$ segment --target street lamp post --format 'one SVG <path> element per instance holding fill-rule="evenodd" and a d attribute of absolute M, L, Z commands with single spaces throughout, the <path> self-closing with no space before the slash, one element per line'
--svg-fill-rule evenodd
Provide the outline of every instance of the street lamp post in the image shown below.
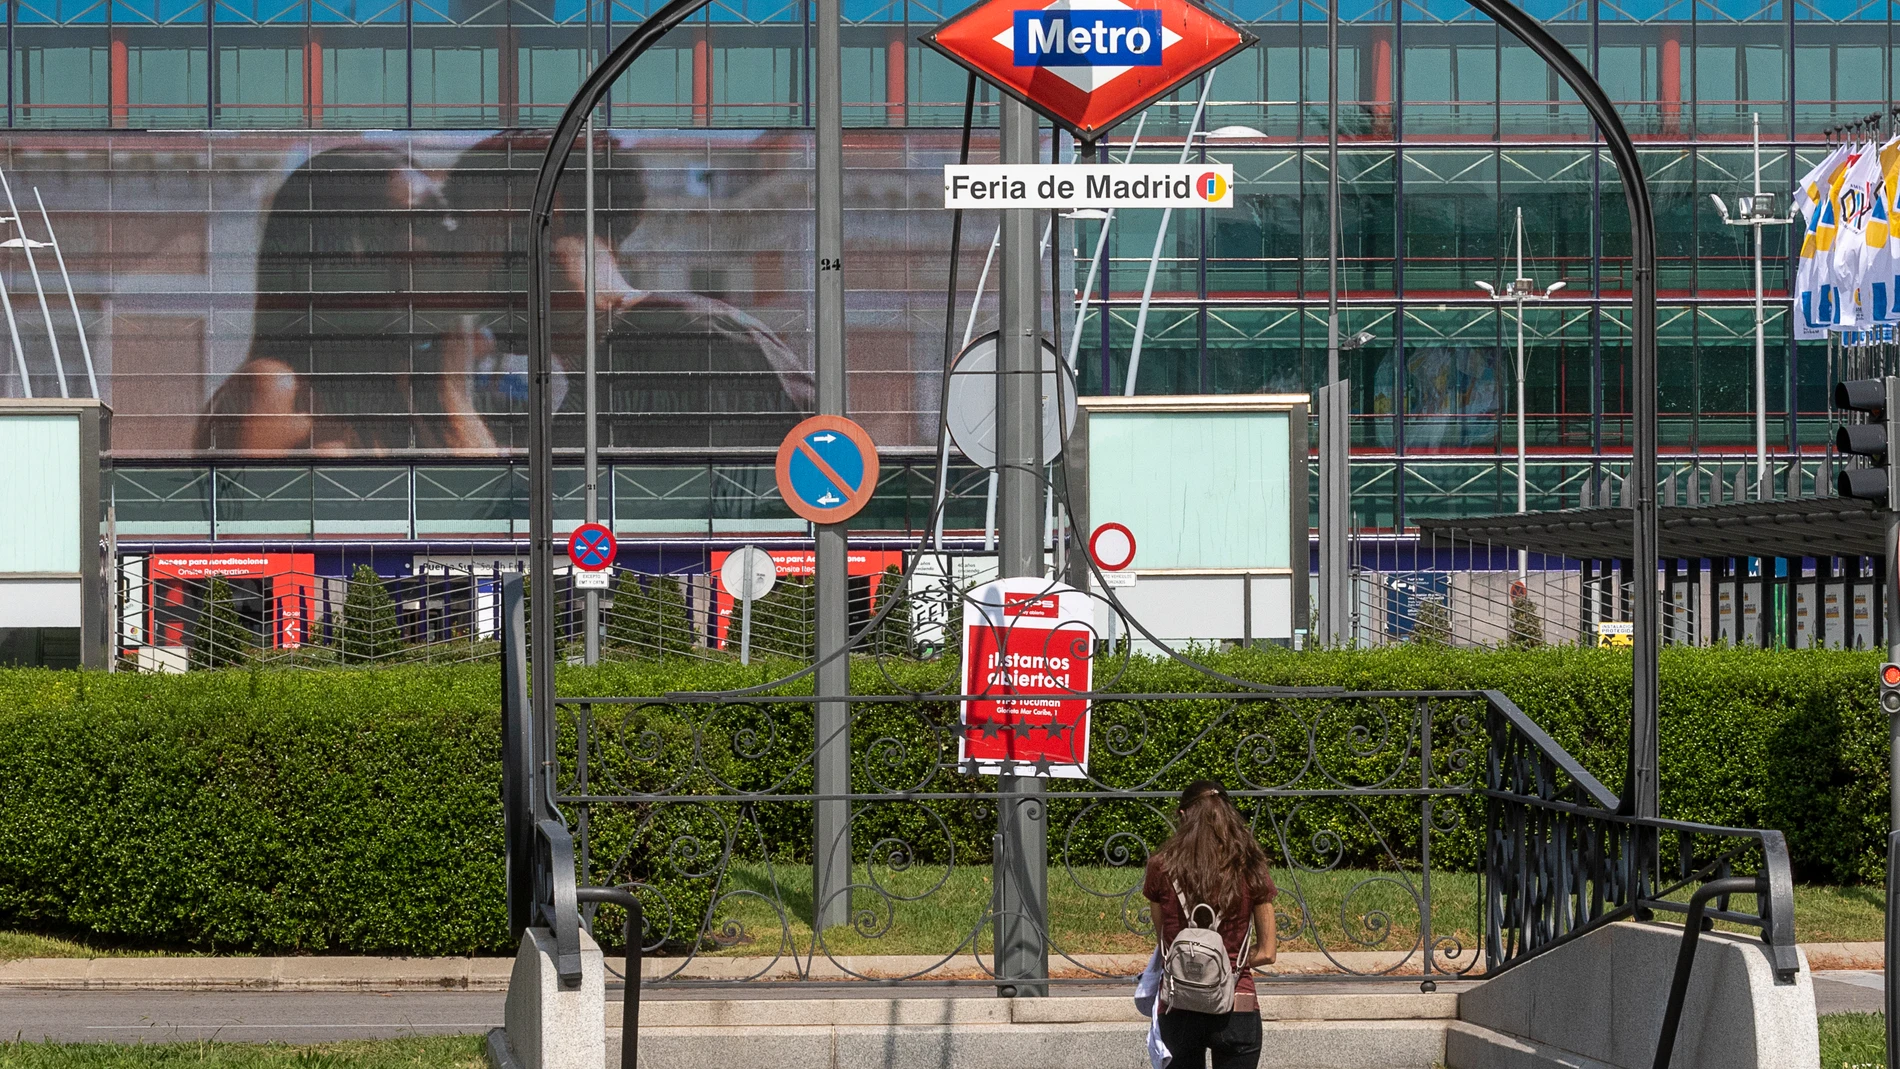
<path fill-rule="evenodd" d="M 1726 225 L 1752 227 L 1754 260 L 1756 497 L 1761 500 L 1770 495 L 1767 448 L 1764 269 L 1763 226 L 1788 225 L 1793 221 L 1778 205 L 1778 197 L 1772 193 L 1764 194 L 1761 188 L 1761 150 L 1759 113 L 1753 116 L 1753 144 L 1754 152 L 1752 194 L 1737 197 L 1737 213 L 1732 218 L 1727 206 L 1718 195 L 1711 193 L 1710 198 Z"/>
<path fill-rule="evenodd" d="M 1562 279 L 1545 288 L 1541 294 L 1535 293 L 1533 281 L 1526 276 L 1523 258 L 1524 231 L 1521 206 L 1515 213 L 1516 276 L 1501 293 L 1489 282 L 1480 280 L 1473 283 L 1497 301 L 1516 299 L 1516 434 L 1517 456 L 1517 513 L 1527 513 L 1527 485 L 1526 366 L 1524 324 L 1525 302 L 1527 298 L 1548 299 L 1567 285 Z M 1518 555 L 1518 568 L 1520 580 L 1528 575 L 1528 550 L 1520 548 Z"/>

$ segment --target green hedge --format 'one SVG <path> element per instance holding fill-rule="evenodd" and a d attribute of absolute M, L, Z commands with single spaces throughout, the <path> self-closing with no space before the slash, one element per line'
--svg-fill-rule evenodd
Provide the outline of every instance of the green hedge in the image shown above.
<path fill-rule="evenodd" d="M 0 670 L 0 924 L 178 947 L 420 954 L 505 950 L 499 817 L 498 671 L 483 665 L 362 671 L 232 670 L 159 677 Z M 1663 656 L 1663 806 L 1672 817 L 1787 831 L 1800 878 L 1827 883 L 1879 878 L 1887 805 L 1886 718 L 1876 709 L 1873 654 L 1672 649 Z M 1218 658 L 1221 669 L 1264 682 L 1378 689 L 1494 687 L 1508 694 L 1614 790 L 1620 787 L 1629 698 L 1628 653 L 1592 650 L 1485 652 L 1411 648 L 1365 652 L 1232 654 Z M 783 778 L 785 791 L 807 790 L 808 708 L 788 703 L 759 712 L 706 713 L 698 734 L 706 764 L 749 787 Z M 595 877 L 662 876 L 694 834 L 715 846 L 731 829 L 721 808 L 606 815 L 596 825 Z M 647 694 L 764 682 L 785 666 L 668 661 L 560 671 L 562 693 Z M 694 736 L 677 714 L 651 709 L 596 717 L 596 773 L 647 789 L 664 778 L 639 745 L 682 753 Z M 871 788 L 867 762 L 902 757 L 889 767 L 927 768 L 952 710 L 943 702 L 903 708 L 865 705 L 856 726 L 858 789 Z M 1122 784 L 1215 712 L 1182 701 L 1152 710 L 1149 757 L 1115 758 L 1097 744 L 1098 769 Z M 949 844 L 920 806 L 880 805 L 856 827 L 861 858 L 886 839 L 905 839 L 927 855 Z M 754 850 L 795 861 L 810 851 L 805 810 L 784 804 L 758 807 Z M 1100 863 L 1118 828 L 1154 835 L 1152 816 L 1095 812 L 1072 842 L 1078 863 Z M 937 804 L 962 861 L 982 859 L 993 819 L 975 802 Z M 1211 689 L 1188 668 L 1138 661 L 1118 683 L 1130 693 Z M 1377 863 L 1349 813 L 1336 809 L 1288 831 L 1298 850 L 1311 849 L 1310 831 L 1328 825 L 1343 833 L 1358 863 Z M 1470 818 L 1434 840 L 1440 862 L 1472 864 L 1481 830 Z M 1230 742 L 1177 765 L 1161 785 L 1235 767 Z M 1369 811 L 1401 856 L 1411 849 L 1403 802 Z M 868 664 L 853 672 L 858 693 L 887 692 L 891 682 Z M 941 667 L 905 666 L 900 684 L 937 684 Z M 1050 816 L 1059 837 L 1079 807 L 1057 801 Z M 876 738 L 909 745 L 908 755 L 869 753 Z"/>

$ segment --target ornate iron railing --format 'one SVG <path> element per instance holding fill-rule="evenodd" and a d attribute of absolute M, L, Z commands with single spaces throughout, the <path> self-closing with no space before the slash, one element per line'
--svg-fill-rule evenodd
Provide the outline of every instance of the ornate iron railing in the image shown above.
<path fill-rule="evenodd" d="M 1744 829 L 1627 816 L 1616 798 L 1503 695 L 1487 691 L 1489 748 L 1485 770 L 1487 957 L 1494 971 L 1549 950 L 1602 924 L 1629 917 L 1647 918 L 1658 912 L 1689 913 L 1685 899 L 1701 884 L 1745 874 L 1765 880 L 1766 893 L 1755 895 L 1754 910 L 1735 909 L 1726 894 L 1704 916 L 1760 929 L 1778 977 L 1789 978 L 1798 970 L 1793 929 L 1792 878 L 1786 840 L 1779 830 Z"/>
<path fill-rule="evenodd" d="M 1097 982 L 1138 972 L 1154 944 L 1141 883 L 1148 854 L 1169 834 L 1174 794 L 1191 779 L 1221 778 L 1274 860 L 1282 966 L 1262 981 L 1299 976 L 1441 979 L 1494 974 L 1607 922 L 1672 909 L 1702 881 L 1739 874 L 1762 875 L 1770 892 L 1752 913 L 1719 900 L 1713 917 L 1761 928 L 1778 968 L 1793 968 L 1791 883 L 1781 834 L 1621 817 L 1617 800 L 1503 695 L 1487 691 L 1133 690 L 1124 658 L 1092 691 L 1094 748 L 1085 778 L 1050 781 L 1028 801 L 957 761 L 960 693 L 916 685 L 915 664 L 864 658 L 848 716 L 851 877 L 834 902 L 813 901 L 813 817 L 817 750 L 813 696 L 786 690 L 751 695 L 559 696 L 552 723 L 529 723 L 523 645 L 511 643 L 507 673 L 510 854 L 535 863 L 511 868 L 511 918 L 518 926 L 570 916 L 575 887 L 625 887 L 642 900 L 648 983 L 859 980 L 999 986 L 991 935 L 1004 919 L 1026 922 L 1047 953 L 1051 984 Z M 999 815 L 1008 805 L 1028 806 L 1047 832 L 1044 908 L 1018 918 L 998 901 Z M 504 614 L 518 636 L 519 603 Z"/>

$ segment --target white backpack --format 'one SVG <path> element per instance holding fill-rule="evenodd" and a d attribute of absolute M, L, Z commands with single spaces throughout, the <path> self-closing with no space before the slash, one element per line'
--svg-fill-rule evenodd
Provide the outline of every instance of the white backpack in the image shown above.
<path fill-rule="evenodd" d="M 1168 1009 L 1211 1014 L 1225 1014 L 1232 1011 L 1239 975 L 1220 935 L 1221 916 L 1204 902 L 1190 908 L 1177 881 L 1174 886 L 1187 925 L 1167 947 L 1162 961 L 1161 996 Z M 1250 923 L 1240 951 L 1240 959 L 1244 961 L 1250 951 L 1252 932 Z M 1202 926 L 1196 924 L 1202 910 L 1213 919 L 1210 924 Z"/>

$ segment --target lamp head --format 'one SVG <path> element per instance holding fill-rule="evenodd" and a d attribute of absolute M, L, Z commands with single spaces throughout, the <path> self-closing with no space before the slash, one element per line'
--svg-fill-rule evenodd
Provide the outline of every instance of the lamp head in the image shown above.
<path fill-rule="evenodd" d="M 1568 284 L 1566 280 L 1558 280 L 1546 288 L 1544 295 L 1547 298 L 1552 296 L 1559 291 L 1565 289 Z"/>
<path fill-rule="evenodd" d="M 1063 217 L 1075 220 L 1105 220 L 1111 217 L 1106 210 L 1095 208 L 1078 208 L 1062 213 Z"/>
<path fill-rule="evenodd" d="M 1487 281 L 1482 280 L 1478 280 L 1473 283 L 1476 287 L 1490 295 L 1495 296 L 1495 290 L 1493 285 Z"/>
<path fill-rule="evenodd" d="M 1731 217 L 1727 206 L 1723 200 L 1716 194 L 1710 193 L 1709 198 L 1715 206 L 1724 222 L 1728 222 Z"/>

